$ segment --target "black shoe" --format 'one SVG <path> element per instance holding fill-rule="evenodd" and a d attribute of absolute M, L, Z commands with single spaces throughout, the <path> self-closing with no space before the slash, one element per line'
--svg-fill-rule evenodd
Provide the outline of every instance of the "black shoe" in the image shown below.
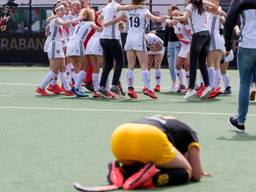
<path fill-rule="evenodd" d="M 232 94 L 231 87 L 229 86 L 227 87 L 226 88 L 223 93 L 224 94 L 228 95 Z"/>
<path fill-rule="evenodd" d="M 238 121 L 237 117 L 230 117 L 229 120 L 230 123 L 235 127 L 241 131 L 245 131 L 245 126 L 244 125 L 240 125 L 238 122 Z"/>
<path fill-rule="evenodd" d="M 94 92 L 94 89 L 92 81 L 90 83 L 86 83 L 85 86 L 85 88 L 91 92 Z"/>

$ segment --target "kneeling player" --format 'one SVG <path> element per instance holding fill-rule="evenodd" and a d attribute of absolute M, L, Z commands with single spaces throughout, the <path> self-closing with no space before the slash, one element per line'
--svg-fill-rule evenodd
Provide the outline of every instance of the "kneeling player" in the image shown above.
<path fill-rule="evenodd" d="M 200 148 L 196 132 L 192 130 L 189 126 L 172 117 L 155 116 L 146 118 L 130 123 L 122 124 L 113 132 L 111 141 L 112 145 L 112 151 L 117 160 L 117 161 L 110 163 L 109 170 L 108 179 L 111 184 L 126 190 L 130 190 L 140 188 L 151 188 L 163 186 L 184 184 L 192 180 L 199 181 L 204 174 L 202 169 L 199 150 Z"/>

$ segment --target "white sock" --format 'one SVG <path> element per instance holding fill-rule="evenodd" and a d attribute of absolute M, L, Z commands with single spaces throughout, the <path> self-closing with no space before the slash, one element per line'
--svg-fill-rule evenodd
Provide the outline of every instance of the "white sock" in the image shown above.
<path fill-rule="evenodd" d="M 215 67 L 209 67 L 208 69 L 209 81 L 210 87 L 213 88 L 215 87 L 215 84 L 216 72 L 214 68 Z"/>
<path fill-rule="evenodd" d="M 73 78 L 73 79 L 75 83 L 78 77 L 79 73 L 74 73 Z"/>
<path fill-rule="evenodd" d="M 50 85 L 53 86 L 57 85 L 58 75 L 57 73 L 54 78 L 51 80 Z"/>
<path fill-rule="evenodd" d="M 131 87 L 133 87 L 134 83 L 135 76 L 134 71 L 135 70 L 128 69 L 127 72 L 127 82 L 128 88 Z"/>
<path fill-rule="evenodd" d="M 217 88 L 221 87 L 220 86 L 221 72 L 220 69 L 216 70 L 215 84 L 216 89 Z"/>
<path fill-rule="evenodd" d="M 109 77 L 108 76 L 106 83 L 105 88 L 108 92 L 110 89 Z"/>
<path fill-rule="evenodd" d="M 161 69 L 156 69 L 155 72 L 155 76 L 156 84 L 159 85 L 161 84 L 161 80 L 162 74 L 161 73 Z"/>
<path fill-rule="evenodd" d="M 86 72 L 82 70 L 79 72 L 79 73 L 75 83 L 75 88 L 78 89 L 79 89 L 81 85 L 85 78 L 86 74 Z"/>
<path fill-rule="evenodd" d="M 231 88 L 231 83 L 229 74 L 227 73 L 223 75 L 222 76 L 225 88 L 229 87 L 230 86 Z"/>
<path fill-rule="evenodd" d="M 151 90 L 150 79 L 150 74 L 148 70 L 143 70 L 142 73 L 142 78 L 144 83 L 144 87 L 150 90 Z"/>
<path fill-rule="evenodd" d="M 94 92 L 97 92 L 99 89 L 99 74 L 97 73 L 93 73 L 92 75 L 92 79 L 94 90 Z"/>
<path fill-rule="evenodd" d="M 71 82 L 72 84 L 72 81 L 74 74 L 73 70 L 74 68 L 72 63 L 68 63 L 66 67 L 66 70 L 67 78 L 70 84 Z"/>
<path fill-rule="evenodd" d="M 183 81 L 184 83 L 183 78 L 183 71 L 181 70 L 177 70 L 178 80 L 179 78 L 180 85 L 184 85 L 184 84 Z"/>
<path fill-rule="evenodd" d="M 70 90 L 70 87 L 68 83 L 67 79 L 65 75 L 65 72 L 61 72 L 60 75 L 60 79 L 62 83 L 65 90 L 68 91 Z"/>
<path fill-rule="evenodd" d="M 55 73 L 51 71 L 50 71 L 41 82 L 39 85 L 39 88 L 44 89 L 45 89 L 48 84 L 49 84 L 51 80 L 55 78 L 56 74 L 57 73 Z"/>

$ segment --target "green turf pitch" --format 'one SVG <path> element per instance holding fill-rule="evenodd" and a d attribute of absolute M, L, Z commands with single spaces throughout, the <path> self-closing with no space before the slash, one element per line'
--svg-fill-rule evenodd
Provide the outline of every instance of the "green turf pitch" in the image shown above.
<path fill-rule="evenodd" d="M 57 96 L 46 98 L 39 97 L 34 91 L 36 85 L 46 74 L 48 68 L 18 68 L 0 67 L 0 192 L 70 192 L 75 191 L 72 187 L 72 183 L 78 181 L 84 185 L 91 186 L 106 184 L 107 163 L 113 159 L 110 147 L 110 136 L 115 127 L 122 123 L 127 122 L 143 117 L 157 114 L 172 115 L 184 121 L 197 131 L 200 138 L 202 158 L 205 170 L 211 173 L 214 177 L 204 179 L 199 183 L 194 183 L 180 187 L 166 188 L 158 191 L 191 192 L 252 192 L 256 191 L 255 177 L 256 173 L 256 125 L 255 103 L 251 102 L 247 124 L 247 133 L 239 134 L 232 130 L 227 121 L 229 115 L 236 112 L 238 81 L 237 72 L 231 71 L 232 80 L 234 91 L 232 96 L 222 96 L 213 100 L 199 101 L 198 99 L 188 102 L 182 100 L 182 96 L 173 94 L 166 94 L 169 83 L 168 70 L 163 70 L 163 93 L 159 94 L 159 100 L 154 101 L 140 94 L 139 101 L 132 101 L 128 99 L 110 101 L 106 100 L 78 99 L 73 97 Z M 136 86 L 142 87 L 140 71 L 136 70 Z M 122 79 L 125 83 L 125 72 Z"/>

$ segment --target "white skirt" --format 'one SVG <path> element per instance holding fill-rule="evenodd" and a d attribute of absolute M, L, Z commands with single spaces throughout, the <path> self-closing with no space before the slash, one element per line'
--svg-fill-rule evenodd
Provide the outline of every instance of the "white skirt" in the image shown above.
<path fill-rule="evenodd" d="M 103 56 L 103 49 L 100 43 L 100 39 L 97 37 L 91 37 L 89 41 L 88 42 L 87 47 L 86 45 L 85 55 L 96 55 Z"/>
<path fill-rule="evenodd" d="M 46 39 L 44 46 L 44 52 L 46 52 L 47 54 L 49 47 L 49 46 L 51 39 L 49 35 Z"/>
<path fill-rule="evenodd" d="M 211 34 L 211 41 L 209 49 L 209 51 L 217 50 L 221 50 L 221 51 L 225 50 L 224 42 L 224 38 L 219 35 L 221 34 Z"/>
<path fill-rule="evenodd" d="M 69 41 L 67 45 L 67 56 L 81 56 L 85 55 L 85 49 L 83 43 L 83 41 L 79 39 L 73 39 L 69 40 Z"/>
<path fill-rule="evenodd" d="M 165 49 L 163 46 L 162 50 L 158 51 L 149 51 L 147 52 L 149 56 L 150 55 L 164 55 L 165 51 Z"/>
<path fill-rule="evenodd" d="M 50 41 L 47 53 L 48 53 L 48 58 L 50 59 L 65 58 L 65 56 L 63 48 L 63 43 L 60 41 Z"/>
<path fill-rule="evenodd" d="M 133 50 L 138 51 L 147 51 L 147 47 L 145 39 L 145 35 L 144 33 L 142 34 L 130 34 L 128 33 L 125 46 L 125 51 Z"/>
<path fill-rule="evenodd" d="M 181 46 L 181 48 L 178 54 L 179 57 L 184 58 L 186 59 L 188 56 L 189 51 L 190 53 L 190 44 L 186 44 L 188 45 L 182 43 Z"/>

